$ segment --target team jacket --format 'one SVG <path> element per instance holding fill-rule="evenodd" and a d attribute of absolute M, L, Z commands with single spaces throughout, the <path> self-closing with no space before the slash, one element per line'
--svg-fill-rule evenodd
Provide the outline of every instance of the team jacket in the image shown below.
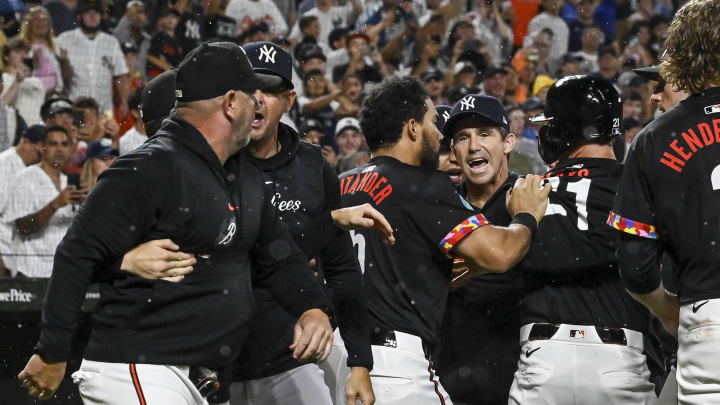
<path fill-rule="evenodd" d="M 165 122 L 159 133 L 134 152 L 122 156 L 103 174 L 82 206 L 57 251 L 42 316 L 42 331 L 36 350 L 47 362 L 66 361 L 86 290 L 94 275 L 101 280 L 99 301 L 93 315 L 93 330 L 84 358 L 96 361 L 126 363 L 197 365 L 217 368 L 230 364 L 241 348 L 255 304 L 252 292 L 249 260 L 252 256 L 255 280 L 266 287 L 292 313 L 299 314 L 311 308 L 328 306 L 328 302 L 309 269 L 305 258 L 276 216 L 267 196 L 263 196 L 259 173 L 253 167 L 237 157 L 224 168 L 202 135 L 190 124 L 175 116 Z M 130 274 L 113 270 L 126 252 L 145 241 L 170 238 L 184 251 L 194 253 L 198 259 L 193 272 L 179 283 L 143 279 Z"/>
<path fill-rule="evenodd" d="M 261 170 L 264 186 L 279 217 L 307 258 L 317 258 L 324 274 L 327 289 L 331 295 L 341 334 L 348 352 L 348 366 L 364 366 L 372 369 L 372 358 L 365 297 L 362 287 L 362 277 L 349 234 L 334 226 L 330 211 L 339 208 L 340 195 L 337 175 L 331 165 L 324 160 L 318 147 L 300 140 L 296 132 L 282 122 L 277 133 L 282 150 L 276 155 L 267 159 L 257 159 L 248 152 L 244 152 L 245 158 Z M 257 379 L 280 373 L 303 364 L 292 358 L 292 353 L 288 348 L 292 341 L 293 329 L 297 316 L 282 308 L 278 300 L 265 288 L 255 288 L 255 294 L 258 305 L 258 312 L 245 347 L 234 368 L 235 378 L 241 380 Z M 304 265 L 296 271 L 308 271 Z"/>
<path fill-rule="evenodd" d="M 504 273 L 493 273 L 476 276 L 466 285 L 450 292 L 440 334 L 440 348 L 437 358 L 437 369 L 443 385 L 455 401 L 471 404 L 507 404 L 509 391 L 517 365 L 518 355 L 518 332 L 520 325 L 518 301 L 520 297 L 521 279 L 517 268 Z M 505 182 L 487 201 L 481 209 L 477 208 L 493 225 L 508 226 L 512 219 L 505 207 L 505 195 L 519 177 L 511 172 Z M 460 188 L 460 195 L 466 196 L 467 192 L 464 182 Z"/>

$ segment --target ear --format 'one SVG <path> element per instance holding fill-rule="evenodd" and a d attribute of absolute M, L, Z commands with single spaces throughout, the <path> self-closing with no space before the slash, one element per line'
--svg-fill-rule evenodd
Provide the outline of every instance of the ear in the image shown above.
<path fill-rule="evenodd" d="M 517 139 L 514 133 L 509 133 L 506 137 L 504 141 L 504 154 L 508 154 L 509 153 L 513 150 L 516 143 Z"/>
<path fill-rule="evenodd" d="M 284 111 L 286 113 L 288 113 L 294 104 L 296 97 L 296 90 L 292 89 L 294 90 L 290 90 L 286 98 L 286 103 Z"/>
<path fill-rule="evenodd" d="M 222 97 L 222 109 L 223 113 L 230 121 L 234 121 L 236 116 L 235 108 L 234 104 L 236 100 L 235 90 L 228 90 Z"/>
<path fill-rule="evenodd" d="M 422 135 L 422 129 L 420 123 L 413 118 L 409 119 L 405 125 L 406 125 L 408 135 L 411 141 L 414 142 L 418 140 Z"/>

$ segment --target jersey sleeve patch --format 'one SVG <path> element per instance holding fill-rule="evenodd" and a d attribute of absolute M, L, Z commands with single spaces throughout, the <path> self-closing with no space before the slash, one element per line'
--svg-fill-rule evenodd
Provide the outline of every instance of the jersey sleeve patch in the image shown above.
<path fill-rule="evenodd" d="M 641 237 L 651 239 L 657 239 L 656 226 L 625 218 L 611 211 L 606 223 L 610 226 L 620 231 Z"/>
<path fill-rule="evenodd" d="M 465 237 L 475 230 L 485 225 L 489 224 L 489 221 L 485 218 L 483 214 L 476 214 L 466 219 L 451 230 L 442 240 L 440 244 L 441 249 L 447 254 L 449 254 L 453 247 L 459 243 Z"/>

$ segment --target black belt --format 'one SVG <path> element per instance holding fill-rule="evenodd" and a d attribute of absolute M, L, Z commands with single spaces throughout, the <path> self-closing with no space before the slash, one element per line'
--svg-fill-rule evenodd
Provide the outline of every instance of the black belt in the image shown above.
<path fill-rule="evenodd" d="M 602 342 L 608 344 L 627 345 L 627 341 L 625 333 L 623 329 L 615 328 L 608 328 L 594 327 L 597 333 Z M 543 323 L 534 323 L 531 329 L 528 338 L 530 341 L 539 340 L 550 340 L 559 329 L 558 325 Z"/>
<path fill-rule="evenodd" d="M 371 337 L 370 341 L 371 345 L 388 347 L 393 348 L 397 348 L 397 341 L 395 331 L 376 327 L 372 329 Z M 422 346 L 426 359 L 430 360 L 432 349 L 431 345 L 427 344 L 422 338 Z"/>

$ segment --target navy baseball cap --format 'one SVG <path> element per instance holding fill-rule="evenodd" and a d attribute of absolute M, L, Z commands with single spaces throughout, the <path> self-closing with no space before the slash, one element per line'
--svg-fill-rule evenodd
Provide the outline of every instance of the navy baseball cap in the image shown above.
<path fill-rule="evenodd" d="M 283 81 L 280 77 L 265 75 L 261 77 L 256 76 L 248 59 L 245 50 L 237 44 L 229 42 L 216 42 L 212 43 L 204 43 L 188 53 L 178 67 L 176 78 L 175 93 L 177 100 L 184 102 L 211 99 L 222 95 L 231 90 L 237 90 L 252 94 L 256 89 L 264 89 L 276 86 Z"/>
<path fill-rule="evenodd" d="M 54 116 L 54 115 L 62 113 L 69 113 L 71 114 L 73 110 L 72 103 L 69 99 L 63 98 L 53 98 L 44 102 L 41 107 L 40 112 L 41 118 L 46 121 Z"/>
<path fill-rule="evenodd" d="M 435 107 L 438 114 L 438 118 L 435 124 L 439 131 L 442 133 L 445 124 L 450 117 L 450 113 L 453 107 L 446 105 L 439 105 Z M 441 145 L 449 148 L 450 144 L 450 138 L 444 135 L 441 141 Z"/>
<path fill-rule="evenodd" d="M 164 72 L 154 78 L 144 86 L 141 97 L 140 111 L 143 122 L 146 123 L 158 119 L 162 119 L 169 116 L 170 112 L 175 106 L 175 90 L 176 70 L 172 69 Z"/>
<path fill-rule="evenodd" d="M 36 124 L 26 128 L 21 135 L 22 138 L 26 138 L 30 142 L 34 144 L 40 142 L 44 132 L 45 132 L 45 125 Z"/>
<path fill-rule="evenodd" d="M 271 76 L 282 78 L 286 86 L 290 89 L 295 89 L 292 80 L 292 56 L 279 45 L 271 42 L 254 42 L 242 45 L 257 77 Z"/>
<path fill-rule="evenodd" d="M 477 115 L 490 121 L 510 132 L 509 119 L 506 111 L 497 99 L 489 96 L 477 94 L 468 94 L 458 101 L 451 110 L 450 116 L 445 123 L 443 130 L 443 135 L 451 140 L 453 136 L 453 126 L 463 117 L 470 115 Z"/>
<path fill-rule="evenodd" d="M 89 144 L 86 150 L 86 159 L 97 158 L 103 159 L 107 156 L 119 156 L 118 150 L 104 144 L 100 140 L 94 141 Z"/>

